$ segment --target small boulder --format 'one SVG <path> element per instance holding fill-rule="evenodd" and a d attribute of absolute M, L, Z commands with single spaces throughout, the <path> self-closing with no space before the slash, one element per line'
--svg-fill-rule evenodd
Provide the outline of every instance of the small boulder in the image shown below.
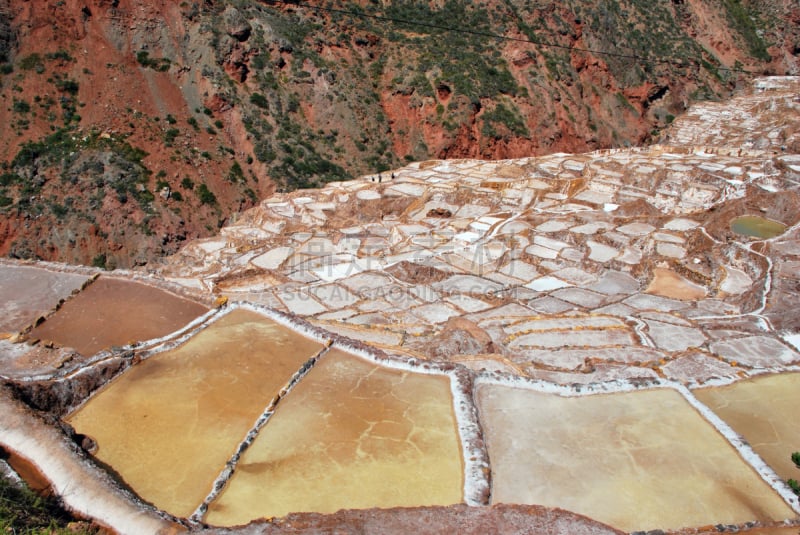
<path fill-rule="evenodd" d="M 98 446 L 95 440 L 91 437 L 87 435 L 81 434 L 75 434 L 74 439 L 83 450 L 91 454 L 97 453 Z"/>
<path fill-rule="evenodd" d="M 252 27 L 239 10 L 232 6 L 230 6 L 223 12 L 223 19 L 226 33 L 240 42 L 246 41 L 250 36 L 252 31 Z"/>
<path fill-rule="evenodd" d="M 451 211 L 447 209 L 439 207 L 440 208 L 434 208 L 430 209 L 426 215 L 426 217 L 433 218 L 449 218 L 453 215 Z"/>
<path fill-rule="evenodd" d="M 498 352 L 496 347 L 488 333 L 475 323 L 462 317 L 452 317 L 446 323 L 443 330 L 433 339 L 429 352 L 433 358 L 448 359 L 457 355 L 475 355 L 493 353 Z"/>

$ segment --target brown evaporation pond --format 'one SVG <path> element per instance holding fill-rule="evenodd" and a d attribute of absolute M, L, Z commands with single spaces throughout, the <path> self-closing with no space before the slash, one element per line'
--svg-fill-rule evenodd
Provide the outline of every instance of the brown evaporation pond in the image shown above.
<path fill-rule="evenodd" d="M 794 511 L 741 458 L 733 447 L 677 392 L 668 389 L 579 397 L 567 397 L 496 385 L 480 385 L 477 398 L 492 467 L 492 499 L 494 503 L 539 504 L 577 512 L 626 531 L 695 527 L 719 523 L 730 524 L 751 521 L 780 521 L 795 517 Z"/>
<path fill-rule="evenodd" d="M 237 309 L 216 321 L 179 347 L 153 356 L 132 367 L 67 419 L 78 433 L 90 435 L 98 443 L 97 458 L 108 465 L 141 497 L 159 508 L 181 517 L 190 516 L 210 492 L 213 482 L 245 436 L 273 398 L 305 361 L 321 350 L 322 344 L 307 338 L 252 311 Z"/>
<path fill-rule="evenodd" d="M 82 275 L 49 271 L 45 269 L 25 266 L 0 266 L 0 333 L 14 333 L 23 329 L 39 317 L 45 315 L 56 306 L 59 300 L 67 298 L 74 290 L 78 289 L 90 278 Z"/>
<path fill-rule="evenodd" d="M 742 435 L 759 455 L 784 479 L 800 479 L 800 472 L 791 460 L 791 454 L 796 451 L 800 451 L 800 427 L 797 416 L 800 405 L 800 374 L 796 373 L 765 376 L 745 381 L 741 381 L 728 386 L 694 390 L 693 394 L 732 427 L 738 434 Z"/>
<path fill-rule="evenodd" d="M 51 341 L 61 346 L 71 347 L 87 357 L 108 348 L 161 337 L 174 332 L 208 311 L 208 307 L 146 284 L 117 279 L 100 277 L 63 306 L 58 312 L 31 331 L 31 337 Z"/>
<path fill-rule="evenodd" d="M 212 502 L 205 520 L 210 524 L 228 526 L 246 523 L 258 517 L 283 516 L 290 512 L 332 513 L 340 509 L 454 504 L 463 501 L 463 461 L 452 403 L 449 378 L 384 368 L 338 350 L 331 350 L 286 397 L 248 450 L 243 455 L 227 487 L 216 501 Z"/>
<path fill-rule="evenodd" d="M 695 300 L 704 298 L 706 294 L 705 288 L 692 282 L 669 269 L 665 268 L 655 268 L 653 272 L 655 276 L 645 291 L 647 293 L 675 299 L 686 300 Z"/>

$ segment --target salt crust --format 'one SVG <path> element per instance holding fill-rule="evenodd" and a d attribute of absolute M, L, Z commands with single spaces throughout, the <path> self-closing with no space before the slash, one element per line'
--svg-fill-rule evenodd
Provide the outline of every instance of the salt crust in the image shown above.
<path fill-rule="evenodd" d="M 783 340 L 795 348 L 800 352 L 800 332 L 795 334 L 786 334 L 782 336 Z"/>
<path fill-rule="evenodd" d="M 786 483 L 763 460 L 741 436 L 694 396 L 689 388 L 677 382 L 661 379 L 624 381 L 618 380 L 601 383 L 590 383 L 586 385 L 562 385 L 505 374 L 501 372 L 489 372 L 478 375 L 474 382 L 476 387 L 483 384 L 523 389 L 566 397 L 578 397 L 602 394 L 620 394 L 639 390 L 660 388 L 671 389 L 682 395 L 693 408 L 720 433 L 739 454 L 759 475 L 794 511 L 800 514 L 800 501 Z M 716 380 L 708 380 L 703 387 L 719 386 L 736 382 L 733 377 Z M 781 372 L 800 371 L 800 366 L 769 371 L 765 370 L 755 375 Z"/>

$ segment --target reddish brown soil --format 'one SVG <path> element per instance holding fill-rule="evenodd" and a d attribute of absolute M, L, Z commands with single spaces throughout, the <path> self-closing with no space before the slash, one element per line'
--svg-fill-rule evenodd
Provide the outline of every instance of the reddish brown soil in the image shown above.
<path fill-rule="evenodd" d="M 36 1 L 12 4 L 18 45 L 17 59 L 37 54 L 44 58 L 39 69 L 23 70 L 19 67 L 2 81 L 1 98 L 9 104 L 0 106 L 0 162 L 12 160 L 25 141 L 37 141 L 63 125 L 58 100 L 65 96 L 52 81 L 59 77 L 76 81 L 80 85 L 77 93 L 78 135 L 91 129 L 110 135 L 127 137 L 127 143 L 148 153 L 143 162 L 153 173 L 146 188 L 155 194 L 153 217 L 130 201 L 124 205 L 108 194 L 92 223 L 70 223 L 79 240 L 53 235 L 51 228 L 60 223 L 46 214 L 36 218 L 10 211 L 0 217 L 0 254 L 9 254 L 20 240 L 27 240 L 25 256 L 88 264 L 100 253 L 108 255 L 110 267 L 130 267 L 176 251 L 183 240 L 214 234 L 228 215 L 253 205 L 253 201 L 242 192 L 247 186 L 260 198 L 274 191 L 271 181 L 260 173 L 261 181 L 248 177 L 259 170 L 240 159 L 248 184 L 235 188 L 225 179 L 234 160 L 232 155 L 221 151 L 220 147 L 240 147 L 242 138 L 241 123 L 207 97 L 208 81 L 202 78 L 201 67 L 176 54 L 182 40 L 189 39 L 179 3 L 162 0 L 151 2 L 91 0 L 87 1 L 68 0 L 55 3 Z M 93 192 L 65 186 L 54 176 L 47 177 L 42 198 L 87 197 Z M 186 176 L 197 185 L 205 183 L 218 200 L 216 205 L 202 204 L 194 191 L 179 186 Z M 145 67 L 136 62 L 136 53 L 145 48 L 152 58 L 172 58 L 168 72 Z M 9 105 L 15 99 L 25 99 L 31 106 L 28 128 L 13 128 L 21 116 Z M 162 199 L 156 186 L 158 180 L 167 182 L 173 192 L 179 191 L 185 200 Z M 50 109 L 56 119 L 48 119 L 38 103 L 50 98 L 56 103 Z M 173 128 L 180 131 L 172 147 L 164 142 L 166 132 Z M 218 119 L 224 125 L 213 136 L 204 130 Z M 218 110 L 212 118 L 196 113 L 207 105 Z M 68 53 L 72 60 L 46 58 L 60 50 Z M 199 117 L 197 130 L 186 121 Z M 166 122 L 167 115 L 174 117 L 174 123 Z M 132 232 L 148 225 L 146 232 Z"/>
<path fill-rule="evenodd" d="M 539 506 L 500 504 L 489 507 L 472 507 L 464 505 L 441 507 L 407 508 L 356 510 L 344 510 L 331 515 L 307 514 L 294 514 L 266 523 L 256 523 L 236 532 L 251 534 L 308 534 L 317 533 L 358 534 L 371 533 L 431 535 L 445 533 L 457 533 L 463 535 L 482 535 L 488 533 L 513 533 L 523 535 L 584 535 L 621 534 L 622 532 L 577 514 L 558 509 L 552 509 Z"/>

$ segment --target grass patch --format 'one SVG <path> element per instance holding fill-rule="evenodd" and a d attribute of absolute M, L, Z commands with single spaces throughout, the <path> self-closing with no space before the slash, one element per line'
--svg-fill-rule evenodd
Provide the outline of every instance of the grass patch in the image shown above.
<path fill-rule="evenodd" d="M 25 486 L 19 486 L 15 484 L 5 476 L 0 475 L 0 533 L 7 533 L 37 535 L 95 534 L 97 530 L 86 525 L 72 524 L 74 521 L 55 498 L 48 498 L 40 496 Z"/>

